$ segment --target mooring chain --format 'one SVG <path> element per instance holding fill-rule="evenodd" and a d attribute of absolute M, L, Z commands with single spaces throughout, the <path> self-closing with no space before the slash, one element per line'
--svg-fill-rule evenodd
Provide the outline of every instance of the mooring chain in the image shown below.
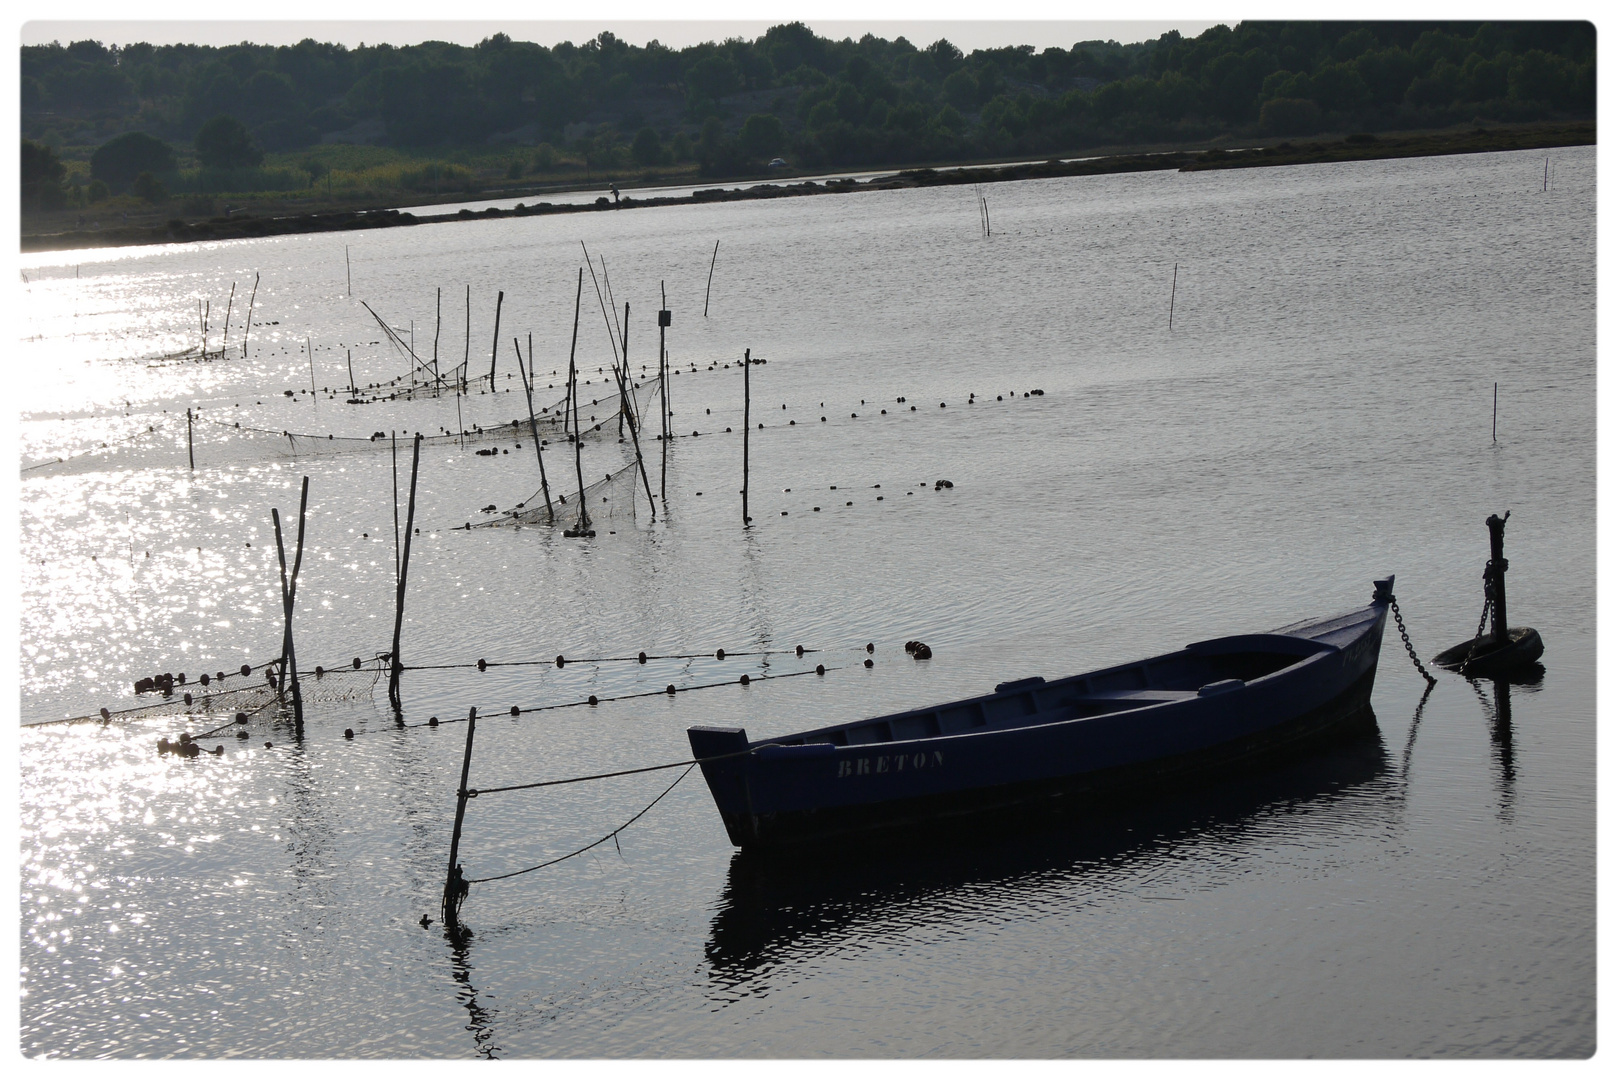
<path fill-rule="evenodd" d="M 1417 670 L 1426 680 L 1430 684 L 1435 685 L 1438 681 L 1427 669 L 1422 663 L 1410 640 L 1395 597 L 1391 597 L 1389 603 L 1403 644 L 1412 662 Z"/>
<path fill-rule="evenodd" d="M 1489 613 L 1493 605 L 1493 576 L 1494 562 L 1490 558 L 1483 571 L 1483 582 L 1484 602 L 1475 637 L 1480 639 L 1485 631 Z"/>

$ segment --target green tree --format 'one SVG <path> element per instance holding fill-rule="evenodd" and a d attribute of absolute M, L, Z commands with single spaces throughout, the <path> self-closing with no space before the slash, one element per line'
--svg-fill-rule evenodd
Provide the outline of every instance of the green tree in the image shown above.
<path fill-rule="evenodd" d="M 63 200 L 61 182 L 65 174 L 65 167 L 50 147 L 27 139 L 21 139 L 21 191 L 23 206 L 51 209 L 60 205 Z"/>
<path fill-rule="evenodd" d="M 255 167 L 263 161 L 263 153 L 254 144 L 250 135 L 241 122 L 230 116 L 222 114 L 214 117 L 202 125 L 193 142 L 199 158 L 206 167 L 224 169 Z"/>
<path fill-rule="evenodd" d="M 785 145 L 786 135 L 784 126 L 780 119 L 770 114 L 753 114 L 743 123 L 739 136 L 740 147 L 743 153 L 753 158 L 767 158 L 776 154 Z"/>
<path fill-rule="evenodd" d="M 140 173 L 145 172 L 161 175 L 172 173 L 176 166 L 174 149 L 168 144 L 141 131 L 132 131 L 115 137 L 97 148 L 91 158 L 90 177 L 121 187 L 132 183 Z"/>
<path fill-rule="evenodd" d="M 663 147 L 657 134 L 650 126 L 644 126 L 637 132 L 632 145 L 632 152 L 635 162 L 643 167 L 647 167 L 658 164 L 663 160 Z"/>
<path fill-rule="evenodd" d="M 162 182 L 152 172 L 143 172 L 135 179 L 132 190 L 135 195 L 149 203 L 156 204 L 167 200 L 168 194 Z"/>

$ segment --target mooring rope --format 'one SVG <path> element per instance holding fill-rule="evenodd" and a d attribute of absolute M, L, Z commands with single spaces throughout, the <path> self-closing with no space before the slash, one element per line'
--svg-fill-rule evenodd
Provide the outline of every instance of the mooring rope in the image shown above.
<path fill-rule="evenodd" d="M 649 804 L 622 825 L 595 841 L 566 855 L 520 870 L 488 877 L 462 879 L 466 884 L 491 882 L 518 876 L 553 865 L 584 853 L 618 836 L 621 832 L 647 813 L 674 789 L 689 773 L 695 767 L 695 763 L 691 763 L 689 768 Z"/>

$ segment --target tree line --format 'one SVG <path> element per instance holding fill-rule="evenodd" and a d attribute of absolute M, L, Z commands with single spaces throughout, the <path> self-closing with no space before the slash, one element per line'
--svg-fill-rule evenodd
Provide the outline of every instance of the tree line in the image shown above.
<path fill-rule="evenodd" d="M 1288 22 L 1223 24 L 1190 39 L 1174 31 L 1142 43 L 1078 42 L 1071 49 L 1019 46 L 963 52 L 945 39 L 920 47 L 900 37 L 827 40 L 800 23 L 777 25 L 755 40 L 732 39 L 675 50 L 655 42 L 635 47 L 606 32 L 580 45 L 543 46 L 496 34 L 471 47 L 444 43 L 347 47 L 307 39 L 293 46 L 103 45 L 95 41 L 23 47 L 21 68 L 25 174 L 25 194 L 48 199 L 50 160 L 90 153 L 92 179 L 128 191 L 144 173 L 160 184 L 184 154 L 200 163 L 256 163 L 255 154 L 296 152 L 325 141 L 367 141 L 416 150 L 485 147 L 493 143 L 584 154 L 625 167 L 696 161 L 705 176 L 754 173 L 776 154 L 803 168 L 877 166 L 1075 152 L 1102 146 L 1205 141 L 1220 136 L 1302 136 L 1329 131 L 1407 130 L 1481 121 L 1513 122 L 1594 116 L 1595 31 L 1588 22 Z"/>

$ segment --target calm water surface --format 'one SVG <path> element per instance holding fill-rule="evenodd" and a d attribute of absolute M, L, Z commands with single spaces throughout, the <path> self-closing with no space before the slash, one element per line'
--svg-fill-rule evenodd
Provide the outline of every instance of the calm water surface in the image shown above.
<path fill-rule="evenodd" d="M 667 461 L 668 509 L 579 542 L 542 529 L 454 531 L 486 504 L 513 505 L 538 488 L 531 444 L 492 459 L 453 447 L 423 453 L 401 655 L 417 665 L 571 657 L 593 662 L 406 673 L 405 722 L 480 713 L 471 783 L 484 787 L 683 760 L 690 723 L 742 723 L 754 738 L 979 693 L 1010 677 L 1063 674 L 1363 604 L 1372 578 L 1391 571 L 1415 646 L 1427 656 L 1475 632 L 1489 513 L 1509 511 L 1510 613 L 1548 642 L 1543 679 L 1507 688 L 1443 675 L 1431 696 L 1389 633 L 1367 730 L 1299 761 L 1131 810 L 929 838 L 781 866 L 737 856 L 697 775 L 607 845 L 546 870 L 472 888 L 460 947 L 417 920 L 437 912 L 465 726 L 394 728 L 381 693 L 313 703 L 303 737 L 264 715 L 217 757 L 158 757 L 156 739 L 207 725 L 179 717 L 21 728 L 21 1050 L 26 1056 L 1579 1057 L 1595 1050 L 1595 158 L 1593 148 L 1554 151 L 1556 187 L 1542 192 L 1543 156 L 1524 153 L 1189 174 L 1157 173 L 995 185 L 993 238 L 980 237 L 973 193 L 957 187 L 28 258 L 13 383 L 20 419 L 20 714 L 24 726 L 136 705 L 132 681 L 157 672 L 230 670 L 278 653 L 280 612 L 270 508 L 295 515 L 300 477 L 310 477 L 308 539 L 296 614 L 300 660 L 330 668 L 389 648 L 393 618 L 392 463 L 386 451 L 295 457 L 246 429 L 360 436 L 456 428 L 454 399 L 362 406 L 297 390 L 378 380 L 404 372 L 361 299 L 430 354 L 442 287 L 441 363 L 489 363 L 496 290 L 504 290 L 496 393 L 461 402 L 468 425 L 523 416 L 509 335 L 532 336 L 542 406 L 561 398 L 582 239 L 630 306 L 630 364 L 655 363 L 654 313 L 667 286 L 675 441 Z M 479 798 L 468 811 L 462 858 L 473 877 L 521 869 L 595 841 L 651 803 L 678 772 Z M 586 401 L 605 396 L 606 335 L 589 280 L 578 345 Z M 753 369 L 752 530 L 740 527 L 741 353 L 768 358 Z M 232 283 L 230 356 L 207 364 L 155 362 L 198 340 L 197 300 L 208 299 L 216 348 Z M 584 448 L 586 480 L 632 460 L 611 438 Z M 828 673 L 737 686 L 740 675 L 793 674 L 821 662 Z M 648 697 L 508 716 L 593 695 Z M 196 410 L 196 471 L 186 468 L 185 408 Z M 241 355 L 242 311 L 257 273 L 250 338 Z M 572 475 L 560 447 L 548 447 L 550 477 Z M 922 664 L 901 650 L 914 637 L 936 651 Z"/>

